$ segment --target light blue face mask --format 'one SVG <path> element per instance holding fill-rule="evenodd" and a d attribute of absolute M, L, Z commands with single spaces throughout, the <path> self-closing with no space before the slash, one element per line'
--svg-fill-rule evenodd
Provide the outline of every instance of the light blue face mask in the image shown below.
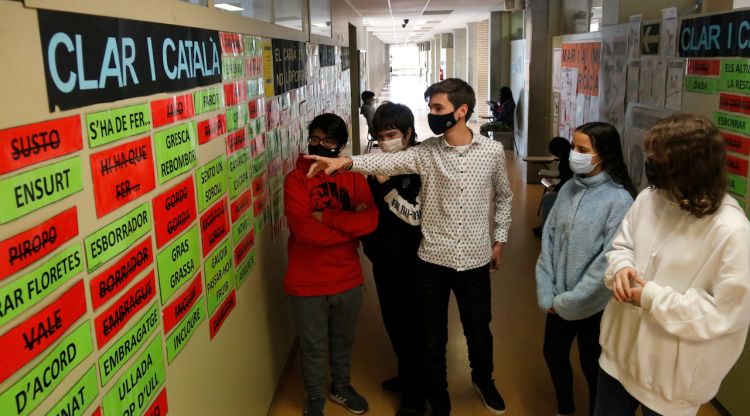
<path fill-rule="evenodd" d="M 591 173 L 595 168 L 599 164 L 592 164 L 592 158 L 598 154 L 584 154 L 573 150 L 570 152 L 569 165 L 571 169 L 574 173 L 583 175 Z"/>

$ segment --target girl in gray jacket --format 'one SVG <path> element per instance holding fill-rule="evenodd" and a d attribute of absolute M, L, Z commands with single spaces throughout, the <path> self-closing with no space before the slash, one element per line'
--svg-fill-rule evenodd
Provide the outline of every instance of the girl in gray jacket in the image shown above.
<path fill-rule="evenodd" d="M 537 294 L 539 307 L 547 313 L 545 329 L 544 354 L 554 386 L 560 415 L 572 414 L 575 409 L 572 387 L 572 372 L 569 355 L 573 340 L 577 337 L 581 365 L 589 388 L 589 413 L 593 412 L 597 386 L 598 360 L 601 350 L 598 340 L 602 313 L 612 293 L 605 287 L 603 278 L 607 265 L 605 253 L 611 249 L 611 242 L 635 196 L 636 191 L 624 164 L 619 134 L 612 124 L 591 121 L 577 128 L 573 138 L 569 164 L 575 175 L 561 189 L 544 227 L 542 239 L 542 250 L 536 267 Z"/>

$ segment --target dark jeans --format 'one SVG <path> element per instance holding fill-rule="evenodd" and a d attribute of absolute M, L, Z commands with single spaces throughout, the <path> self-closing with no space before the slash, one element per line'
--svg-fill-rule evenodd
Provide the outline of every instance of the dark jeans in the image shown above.
<path fill-rule="evenodd" d="M 398 372 L 401 383 L 401 406 L 406 408 L 421 409 L 425 407 L 425 399 L 422 358 L 423 349 L 418 311 L 415 273 L 416 259 L 410 262 L 379 262 L 373 263 L 373 274 L 377 290 L 383 321 L 397 359 Z"/>
<path fill-rule="evenodd" d="M 641 405 L 643 416 L 661 416 L 661 415 L 641 404 L 634 397 L 628 393 L 622 384 L 617 380 L 604 371 L 600 369 L 598 379 L 598 384 L 596 404 L 594 416 L 633 416 L 639 404 Z"/>
<path fill-rule="evenodd" d="M 491 294 L 489 270 L 489 264 L 472 270 L 461 271 L 418 260 L 416 277 L 419 296 L 419 304 L 424 333 L 425 346 L 424 355 L 427 396 L 434 413 L 448 412 L 450 408 L 450 400 L 447 387 L 446 348 L 448 332 L 448 307 L 450 294 L 452 290 L 456 298 L 462 324 L 467 341 L 472 380 L 477 383 L 485 383 L 492 380 L 493 366 L 493 341 L 489 326 L 491 319 Z"/>
<path fill-rule="evenodd" d="M 589 414 L 593 414 L 595 400 L 597 396 L 597 378 L 599 370 L 598 360 L 601 350 L 599 343 L 600 326 L 602 312 L 585 319 L 568 321 L 555 314 L 548 314 L 546 319 L 544 345 L 544 356 L 554 385 L 558 407 L 558 413 L 563 414 L 573 413 L 575 409 L 573 390 L 573 374 L 570 362 L 570 352 L 573 341 L 577 336 L 580 363 L 588 385 L 589 395 Z"/>

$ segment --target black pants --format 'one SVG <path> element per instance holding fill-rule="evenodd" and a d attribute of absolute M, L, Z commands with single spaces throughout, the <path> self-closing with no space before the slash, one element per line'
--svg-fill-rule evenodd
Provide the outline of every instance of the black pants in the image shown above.
<path fill-rule="evenodd" d="M 599 370 L 598 361 L 601 350 L 599 342 L 600 326 L 602 312 L 585 319 L 568 321 L 555 314 L 548 314 L 545 327 L 544 350 L 544 356 L 551 375 L 556 395 L 558 407 L 558 413 L 563 414 L 573 413 L 575 409 L 573 391 L 573 376 L 570 361 L 570 352 L 574 338 L 578 339 L 579 358 L 584 375 L 588 384 L 589 396 L 589 414 L 593 414 L 597 390 L 597 379 Z"/>
<path fill-rule="evenodd" d="M 598 392 L 599 396 L 596 402 L 595 416 L 634 416 L 636 409 L 640 405 L 643 416 L 661 416 L 660 414 L 639 403 L 633 396 L 629 394 L 621 383 L 604 371 L 600 369 L 598 379 Z"/>
<path fill-rule="evenodd" d="M 373 263 L 373 273 L 378 295 L 383 321 L 397 359 L 398 372 L 401 383 L 401 406 L 416 409 L 421 409 L 425 407 L 424 376 L 422 361 L 422 353 L 423 349 L 417 299 L 415 270 L 416 256 L 413 262 L 379 262 Z"/>
<path fill-rule="evenodd" d="M 491 293 L 489 271 L 489 264 L 475 269 L 460 272 L 453 269 L 418 260 L 416 273 L 420 312 L 423 325 L 425 345 L 424 355 L 426 376 L 427 398 L 435 413 L 450 411 L 450 400 L 447 387 L 446 348 L 448 329 L 448 307 L 450 294 L 452 290 L 456 298 L 464 333 L 467 340 L 472 379 L 476 383 L 488 382 L 492 379 L 493 367 L 493 340 L 489 326 L 491 319 Z"/>

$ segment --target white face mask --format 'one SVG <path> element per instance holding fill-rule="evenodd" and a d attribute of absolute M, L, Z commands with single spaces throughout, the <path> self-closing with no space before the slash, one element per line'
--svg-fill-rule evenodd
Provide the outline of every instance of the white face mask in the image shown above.
<path fill-rule="evenodd" d="M 385 141 L 379 140 L 378 145 L 381 150 L 386 153 L 395 153 L 405 148 L 402 142 L 404 138 L 399 138 L 397 139 L 393 139 Z"/>
<path fill-rule="evenodd" d="M 569 165 L 571 169 L 574 173 L 583 175 L 591 173 L 595 168 L 599 164 L 592 164 L 592 158 L 597 154 L 585 154 L 575 151 L 570 151 Z"/>

